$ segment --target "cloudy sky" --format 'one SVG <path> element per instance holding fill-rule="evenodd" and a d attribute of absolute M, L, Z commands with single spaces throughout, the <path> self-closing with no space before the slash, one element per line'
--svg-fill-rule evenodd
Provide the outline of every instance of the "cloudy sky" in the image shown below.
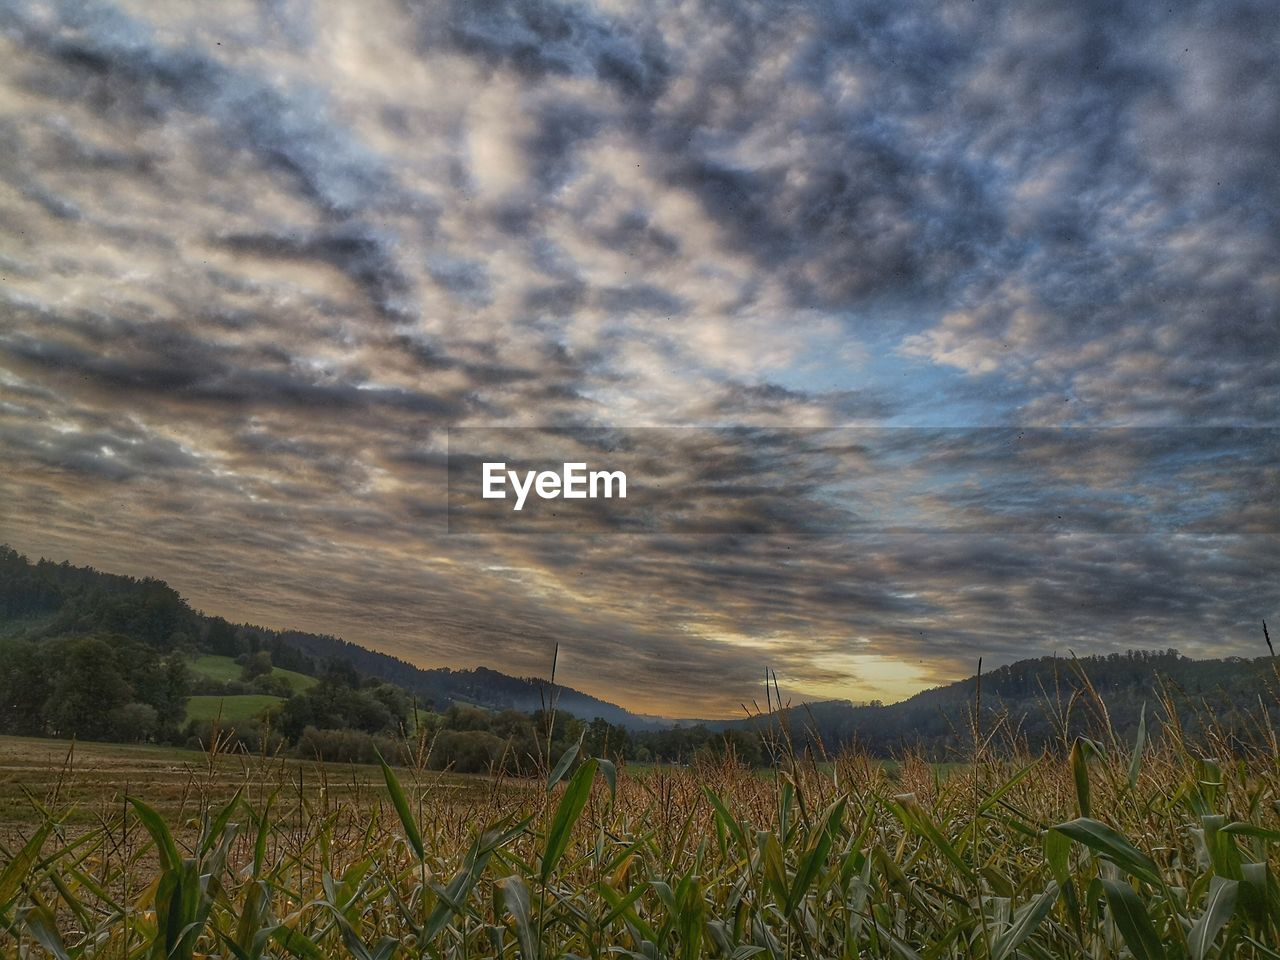
<path fill-rule="evenodd" d="M 673 715 L 734 714 L 770 665 L 793 697 L 893 698 L 1025 655 L 1175 646 L 1196 656 L 1260 653 L 1260 618 L 1278 618 L 1275 433 L 1280 423 L 1279 21 L 1271 3 L 896 3 L 675 0 L 124 2 L 0 2 L 0 538 L 26 553 L 166 579 L 197 607 L 238 620 L 335 633 L 418 662 L 544 674 L 558 640 L 564 681 L 636 710 Z M 666 450 L 664 498 L 724 520 L 725 498 L 766 477 L 779 503 L 776 437 L 839 437 L 802 453 L 793 507 L 805 516 L 867 493 L 862 518 L 909 503 L 912 523 L 812 525 L 770 507 L 766 521 L 519 533 L 449 530 L 444 469 L 450 428 L 497 427 L 682 428 Z M 1036 455 L 1005 471 L 1009 434 L 955 428 L 1031 429 Z M 1135 484 L 1145 492 L 1121 524 L 1102 516 Z M 912 437 L 910 456 L 862 440 Z M 1078 455 L 1058 446 L 1076 436 L 1106 437 Z M 973 521 L 1014 505 L 1017 523 Z"/>

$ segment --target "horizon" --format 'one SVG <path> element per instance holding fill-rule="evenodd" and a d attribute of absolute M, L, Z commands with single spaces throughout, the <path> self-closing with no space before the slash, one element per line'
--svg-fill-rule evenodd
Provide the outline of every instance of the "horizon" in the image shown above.
<path fill-rule="evenodd" d="M 766 4 L 522 1 L 498 5 L 298 2 L 204 7 L 103 0 L 0 1 L 0 96 L 6 106 L 0 184 L 0 539 L 21 552 L 169 582 L 196 608 L 233 620 L 334 635 L 413 663 L 534 674 L 559 646 L 558 679 L 638 714 L 713 718 L 750 702 L 768 666 L 788 699 L 895 701 L 1039 649 L 1092 654 L 1175 647 L 1192 658 L 1249 656 L 1280 598 L 1280 207 L 1278 19 L 1248 0 L 1211 5 L 830 4 L 797 0 L 781 18 Z M 625 470 L 627 496 L 581 508 L 553 501 L 477 513 L 455 472 L 480 454 L 528 476 L 548 463 Z"/>
<path fill-rule="evenodd" d="M 447 669 L 486 669 L 518 679 L 540 682 L 569 689 L 623 709 L 639 720 L 676 724 L 712 722 L 731 722 L 756 715 L 742 703 L 738 715 L 728 716 L 662 715 L 635 711 L 625 704 L 613 701 L 606 692 L 595 692 L 588 686 L 581 687 L 551 680 L 549 676 L 539 673 L 514 675 L 505 674 L 494 665 L 485 663 L 463 667 L 405 661 L 422 670 Z M 1056 650 L 1044 651 L 982 669 L 981 657 L 974 672 L 950 678 L 893 699 L 858 700 L 844 697 L 793 700 L 788 698 L 782 706 L 788 710 L 825 703 L 846 703 L 856 708 L 877 705 L 889 706 L 905 702 L 918 694 L 940 689 L 972 679 L 979 675 L 987 676 L 1003 667 L 1050 658 L 1056 661 L 1060 655 Z M 286 634 L 297 631 L 296 627 L 244 620 L 205 610 L 195 604 L 177 587 L 163 578 L 104 569 L 88 564 L 27 553 L 6 543 L 0 543 L 0 548 L 14 549 L 31 562 L 68 563 L 72 566 L 110 575 L 159 580 L 175 591 L 198 615 L 205 617 L 221 617 L 234 625 L 250 627 Z M 1125 656 L 1135 654 L 1172 655 L 1195 662 L 1223 662 L 1236 655 L 1220 657 L 1188 657 L 1176 648 L 1130 648 L 1077 656 L 1072 650 L 1062 659 L 1072 661 L 1115 655 Z M 1268 637 L 1265 619 L 1259 625 L 1272 660 L 1275 656 Z M 318 631 L 339 640 L 354 642 L 332 632 Z M 1245 661 L 1266 659 L 1260 652 L 1256 657 L 1238 656 Z M 759 711 L 758 696 L 751 701 L 755 710 Z"/>

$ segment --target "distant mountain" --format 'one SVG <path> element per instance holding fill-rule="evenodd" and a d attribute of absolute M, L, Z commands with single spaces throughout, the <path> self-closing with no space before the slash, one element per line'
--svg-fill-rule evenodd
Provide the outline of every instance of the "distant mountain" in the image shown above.
<path fill-rule="evenodd" d="M 9 547 L 0 545 L 0 636 L 20 636 L 35 639 L 69 635 L 118 634 L 142 641 L 158 651 L 187 649 L 231 656 L 268 649 L 276 666 L 315 676 L 327 661 L 347 661 L 361 674 L 397 684 L 441 712 L 457 702 L 496 710 L 513 709 L 525 712 L 540 709 L 552 693 L 551 683 L 537 678 L 517 678 L 486 668 L 455 670 L 448 668 L 423 669 L 398 658 L 334 637 L 230 622 L 198 613 L 164 581 L 121 576 L 43 559 L 33 563 Z M 660 726 L 662 721 L 633 714 L 619 706 L 567 687 L 555 687 L 557 709 L 588 720 L 598 717 L 636 730 Z"/>
<path fill-rule="evenodd" d="M 494 710 L 512 709 L 531 713 L 548 705 L 554 689 L 549 681 L 539 678 L 515 677 L 484 667 L 472 669 L 421 668 L 394 656 L 371 650 L 336 637 L 285 630 L 278 635 L 282 641 L 318 662 L 335 659 L 348 661 L 360 672 L 398 685 L 442 710 L 455 703 L 473 704 Z M 663 725 L 666 721 L 636 715 L 617 705 L 570 688 L 556 685 L 556 708 L 584 719 L 602 718 L 613 724 L 635 729 L 643 729 Z"/>
<path fill-rule="evenodd" d="M 1120 736 L 1131 737 L 1145 708 L 1151 727 L 1172 712 L 1192 735 L 1215 723 L 1226 736 L 1243 736 L 1255 722 L 1260 701 L 1280 721 L 1280 675 L 1272 658 L 1193 660 L 1171 651 L 1141 651 L 1073 659 L 1046 657 L 1025 660 L 918 694 L 897 704 L 863 706 L 835 699 L 792 706 L 769 717 L 720 720 L 671 720 L 637 715 L 611 703 L 567 687 L 557 687 L 557 708 L 587 721 L 599 717 L 635 731 L 667 731 L 674 742 L 691 729 L 779 732 L 784 725 L 799 745 L 830 750 L 855 742 L 875 755 L 891 755 L 913 747 L 935 756 L 962 754 L 972 747 L 975 715 L 981 736 L 1018 739 L 1035 749 L 1099 729 L 1100 712 L 1090 688 L 1105 700 L 1108 721 Z M 0 545 L 0 636 L 34 639 L 82 635 L 121 635 L 159 652 L 178 650 L 234 656 L 268 649 L 275 666 L 316 677 L 332 661 L 347 662 L 360 674 L 398 685 L 438 712 L 458 703 L 527 713 L 541 708 L 553 691 L 547 680 L 514 677 L 489 669 L 423 668 L 335 637 L 235 623 L 197 613 L 164 581 L 119 576 L 47 560 L 34 562 Z"/>
<path fill-rule="evenodd" d="M 785 723 L 797 744 L 828 750 L 855 743 L 875 755 L 888 756 L 912 748 L 937 757 L 961 755 L 972 748 L 975 731 L 1000 743 L 1014 738 L 1035 749 L 1066 741 L 1077 735 L 1096 736 L 1106 723 L 1121 737 L 1131 741 L 1144 711 L 1150 728 L 1175 715 L 1187 734 L 1199 738 L 1214 724 L 1221 735 L 1256 739 L 1260 703 L 1270 709 L 1274 725 L 1280 722 L 1280 669 L 1273 657 L 1194 660 L 1175 651 L 1138 651 L 1080 658 L 1044 657 L 1028 659 L 923 692 L 891 705 L 855 705 L 848 701 L 825 701 L 790 707 L 771 719 L 747 719 L 718 723 L 717 728 L 778 729 Z"/>

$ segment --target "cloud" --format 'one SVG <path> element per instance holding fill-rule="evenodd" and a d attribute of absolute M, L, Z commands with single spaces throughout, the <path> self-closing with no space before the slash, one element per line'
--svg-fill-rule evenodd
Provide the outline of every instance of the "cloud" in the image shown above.
<path fill-rule="evenodd" d="M 1280 381 L 1277 23 L 1266 4 L 838 4 L 451 2 L 300 0 L 227 11 L 96 2 L 0 3 L 0 503 L 0 536 L 26 551 L 169 580 L 209 610 L 267 623 L 336 632 L 423 663 L 481 663 L 537 673 L 560 641 L 570 682 L 644 710 L 732 713 L 771 663 L 795 695 L 883 696 L 872 665 L 902 664 L 894 694 L 1033 651 L 1177 645 L 1195 654 L 1252 652 L 1254 620 L 1275 608 L 1271 447 L 1196 427 L 1276 427 Z M 596 430 L 666 428 L 667 441 L 635 459 L 698 536 L 622 526 L 555 536 L 447 535 L 447 430 L 491 425 Z M 1090 447 L 1054 431 L 956 441 L 899 427 L 1142 428 Z M 784 427 L 885 429 L 821 446 L 767 433 Z"/>

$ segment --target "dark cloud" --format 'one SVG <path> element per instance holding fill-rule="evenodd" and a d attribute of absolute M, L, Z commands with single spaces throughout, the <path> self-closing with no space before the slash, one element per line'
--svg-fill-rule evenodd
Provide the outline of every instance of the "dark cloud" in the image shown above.
<path fill-rule="evenodd" d="M 878 391 L 862 390 L 841 390 L 815 394 L 789 388 L 773 383 L 747 384 L 729 382 L 708 409 L 706 414 L 712 418 L 763 413 L 781 418 L 779 422 L 785 422 L 785 417 L 796 415 L 806 407 L 816 405 L 830 409 L 844 420 L 882 420 L 896 413 L 896 406 Z"/>
<path fill-rule="evenodd" d="M 460 416 L 466 409 L 467 399 L 333 378 L 323 370 L 310 372 L 298 368 L 285 350 L 238 351 L 167 328 L 153 333 L 148 327 L 98 318 L 77 325 L 85 332 L 95 329 L 94 345 L 86 348 L 55 340 L 21 335 L 0 338 L 0 353 L 21 365 L 45 369 L 57 377 L 88 382 L 116 393 L 147 395 L 162 394 L 174 400 L 229 405 L 260 405 L 319 410 L 353 410 L 387 407 L 449 420 Z"/>
<path fill-rule="evenodd" d="M 370 230 L 346 227 L 305 237 L 276 234 L 231 234 L 217 238 L 218 242 L 234 252 L 260 257 L 291 260 L 310 259 L 332 266 L 346 274 L 365 293 L 376 310 L 389 319 L 406 319 L 414 315 L 410 282 L 396 264 L 391 241 Z"/>
<path fill-rule="evenodd" d="M 438 10 L 435 5 L 417 4 L 411 7 L 420 20 L 423 39 L 429 48 L 444 42 L 468 54 L 511 69 L 532 80 L 551 75 L 592 75 L 625 96 L 650 99 L 660 94 L 666 79 L 666 67 L 658 37 L 652 32 L 636 33 L 624 21 L 608 18 L 581 6 L 543 0 L 514 4 L 485 0 L 474 2 L 458 0 Z"/>
<path fill-rule="evenodd" d="M 54 21 L 20 5 L 5 5 L 2 21 L 12 36 L 29 50 L 42 52 L 48 59 L 20 77 L 21 85 L 38 93 L 82 102 L 109 120 L 148 125 L 172 122 L 178 112 L 207 116 L 218 123 L 222 134 L 233 138 L 229 145 L 223 137 L 202 138 L 202 144 L 223 153 L 229 146 L 252 150 L 263 162 L 290 175 L 312 197 L 332 212 L 349 212 L 368 204 L 388 183 L 377 157 L 346 136 L 326 115 L 326 106 L 320 92 L 303 88 L 284 94 L 251 72 L 232 70 L 196 44 L 169 46 L 155 40 L 154 28 L 102 3 L 57 3 Z"/>
<path fill-rule="evenodd" d="M 1251 652 L 1255 620 L 1275 607 L 1275 448 L 1265 435 L 1196 429 L 1277 426 L 1280 376 L 1277 17 L 1265 2 L 1187 3 L 666 3 L 593 7 L 548 1 L 378 4 L 353 10 L 299 0 L 231 19 L 210 9 L 0 1 L 0 455 L 0 537 L 28 551 L 170 580 L 205 608 L 264 622 L 340 633 L 423 663 L 479 663 L 538 673 L 559 641 L 567 680 L 642 709 L 731 712 L 770 663 L 795 695 L 894 695 L 1029 652 L 1175 645 L 1195 654 Z M 643 507 L 667 511 L 656 529 L 630 515 L 558 536 L 446 535 L 448 428 L 558 426 L 593 456 L 617 456 L 655 484 Z M 669 428 L 660 445 L 628 445 L 622 427 Z M 955 435 L 950 427 L 1012 424 L 1026 430 Z"/>

